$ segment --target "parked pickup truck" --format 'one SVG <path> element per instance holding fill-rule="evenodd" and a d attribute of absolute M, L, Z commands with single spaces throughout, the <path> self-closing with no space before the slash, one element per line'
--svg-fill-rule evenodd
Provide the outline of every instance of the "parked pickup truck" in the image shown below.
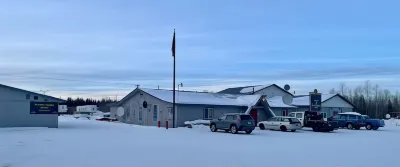
<path fill-rule="evenodd" d="M 364 119 L 366 129 L 369 130 L 374 129 L 372 130 L 377 130 L 380 128 L 378 127 L 383 127 L 385 126 L 385 122 L 382 120 L 376 119 L 372 119 L 368 116 L 366 115 L 362 115 L 362 116 Z"/>
<path fill-rule="evenodd" d="M 339 129 L 338 128 L 338 122 L 336 121 L 324 121 L 323 119 L 323 115 L 316 112 L 304 111 L 306 112 L 293 112 L 288 115 L 290 117 L 294 117 L 298 119 L 301 123 L 303 127 L 308 127 L 313 129 L 313 131 L 318 132 L 328 132 Z"/>
<path fill-rule="evenodd" d="M 339 123 L 339 127 L 344 128 L 350 129 L 354 129 L 358 130 L 362 127 L 366 126 L 366 124 L 364 119 L 361 114 L 354 112 L 343 112 L 345 113 L 340 113 L 329 118 L 327 119 L 331 121 L 336 121 Z"/>

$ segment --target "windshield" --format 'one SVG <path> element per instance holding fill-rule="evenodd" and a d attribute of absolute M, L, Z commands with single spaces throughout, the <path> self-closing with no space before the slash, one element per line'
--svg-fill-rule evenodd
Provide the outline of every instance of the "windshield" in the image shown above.
<path fill-rule="evenodd" d="M 370 119 L 370 117 L 368 116 L 363 116 L 364 119 Z"/>

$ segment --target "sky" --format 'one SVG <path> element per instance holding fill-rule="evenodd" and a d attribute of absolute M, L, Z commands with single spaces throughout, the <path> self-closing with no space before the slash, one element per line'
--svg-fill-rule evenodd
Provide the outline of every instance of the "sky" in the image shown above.
<path fill-rule="evenodd" d="M 283 1 L 261 0 L 244 1 L 240 0 L 221 1 L 207 0 L 152 0 L 34 0 L 0 0 L 0 83 L 32 91 L 48 90 L 46 94 L 61 98 L 72 97 L 88 97 L 99 98 L 108 97 L 120 99 L 139 85 L 148 88 L 172 88 L 172 79 L 173 59 L 171 49 L 173 30 L 176 29 L 176 82 L 184 85 L 179 89 L 203 91 L 218 91 L 229 87 L 270 84 L 274 83 L 280 86 L 287 84 L 298 94 L 304 94 L 316 89 L 325 94 L 332 88 L 338 89 L 339 83 L 344 82 L 351 89 L 367 80 L 393 92 L 400 89 L 400 44 L 399 1 L 393 0 L 378 1 L 370 0 L 337 0 L 333 1 L 307 0 L 300 1 L 294 0 Z"/>

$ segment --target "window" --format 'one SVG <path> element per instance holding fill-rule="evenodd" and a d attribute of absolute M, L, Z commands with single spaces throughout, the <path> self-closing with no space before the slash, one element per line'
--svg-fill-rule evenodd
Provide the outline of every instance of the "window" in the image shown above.
<path fill-rule="evenodd" d="M 332 118 L 336 120 L 340 118 L 340 115 L 334 115 Z"/>
<path fill-rule="evenodd" d="M 288 111 L 286 110 L 282 110 L 282 116 L 287 116 L 288 115 Z"/>
<path fill-rule="evenodd" d="M 34 96 L 34 100 L 38 100 L 38 96 Z"/>
<path fill-rule="evenodd" d="M 225 115 L 222 116 L 218 119 L 224 120 L 228 117 Z"/>
<path fill-rule="evenodd" d="M 253 120 L 253 118 L 249 115 L 240 115 L 241 120 Z"/>
<path fill-rule="evenodd" d="M 142 107 L 139 107 L 139 116 L 138 120 L 141 121 L 142 121 Z"/>
<path fill-rule="evenodd" d="M 357 116 L 358 121 L 359 120 L 363 120 L 364 118 L 361 116 Z"/>
<path fill-rule="evenodd" d="M 45 102 L 49 101 L 47 100 L 49 99 L 44 99 Z"/>
<path fill-rule="evenodd" d="M 340 115 L 340 119 L 342 119 L 346 120 L 347 119 L 347 115 Z"/>
<path fill-rule="evenodd" d="M 301 113 L 296 113 L 296 118 L 303 118 L 303 114 Z"/>
<path fill-rule="evenodd" d="M 203 118 L 204 120 L 208 120 L 213 119 L 213 113 L 214 115 L 213 108 L 204 108 L 203 113 Z"/>
<path fill-rule="evenodd" d="M 321 115 L 324 117 L 322 118 L 327 118 L 327 113 L 323 112 L 321 112 Z"/>
<path fill-rule="evenodd" d="M 294 118 L 290 118 L 290 122 L 295 123 L 300 123 L 300 121 L 298 119 Z"/>
<path fill-rule="evenodd" d="M 282 118 L 283 120 L 283 122 L 290 122 L 288 118 Z"/>
<path fill-rule="evenodd" d="M 357 116 L 355 115 L 349 115 L 349 119 L 352 120 L 356 120 L 357 118 Z"/>
<path fill-rule="evenodd" d="M 287 116 L 291 117 L 295 117 L 295 113 L 291 113 Z"/>
<path fill-rule="evenodd" d="M 365 116 L 362 117 L 365 119 L 370 119 L 370 117 L 365 115 Z"/>
<path fill-rule="evenodd" d="M 277 123 L 278 122 L 282 121 L 282 118 L 278 117 L 276 119 Z"/>
<path fill-rule="evenodd" d="M 158 119 L 158 105 L 152 105 L 154 106 L 153 109 L 154 107 L 153 112 L 153 121 L 157 121 Z"/>
<path fill-rule="evenodd" d="M 226 118 L 226 120 L 230 120 L 230 121 L 235 119 L 235 116 L 233 115 L 227 115 Z"/>
<path fill-rule="evenodd" d="M 30 94 L 26 94 L 26 99 L 30 99 Z"/>
<path fill-rule="evenodd" d="M 267 120 L 268 121 L 272 122 L 270 121 L 276 121 L 276 117 L 273 117 Z"/>
<path fill-rule="evenodd" d="M 170 120 L 174 119 L 173 118 L 172 108 L 170 107 L 167 108 L 168 112 L 168 119 Z"/>

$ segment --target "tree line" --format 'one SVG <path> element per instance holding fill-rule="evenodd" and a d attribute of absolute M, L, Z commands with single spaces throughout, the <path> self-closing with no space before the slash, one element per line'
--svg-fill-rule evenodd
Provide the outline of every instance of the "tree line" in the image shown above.
<path fill-rule="evenodd" d="M 70 97 L 68 97 L 66 103 L 67 106 L 69 107 L 73 107 L 85 105 L 100 105 L 104 104 L 117 102 L 117 100 L 109 98 L 102 98 L 101 100 L 89 98 L 86 98 L 86 99 L 78 97 L 74 99 Z"/>
<path fill-rule="evenodd" d="M 368 115 L 373 118 L 381 118 L 379 119 L 385 118 L 386 114 L 389 114 L 393 112 L 400 112 L 400 94 L 399 90 L 394 93 L 387 89 L 380 88 L 379 84 L 373 84 L 368 80 L 352 89 L 347 86 L 344 82 L 340 83 L 338 89 L 332 88 L 328 93 L 334 94 L 338 93 L 347 99 L 354 104 L 357 108 L 357 112 L 364 115 Z"/>

